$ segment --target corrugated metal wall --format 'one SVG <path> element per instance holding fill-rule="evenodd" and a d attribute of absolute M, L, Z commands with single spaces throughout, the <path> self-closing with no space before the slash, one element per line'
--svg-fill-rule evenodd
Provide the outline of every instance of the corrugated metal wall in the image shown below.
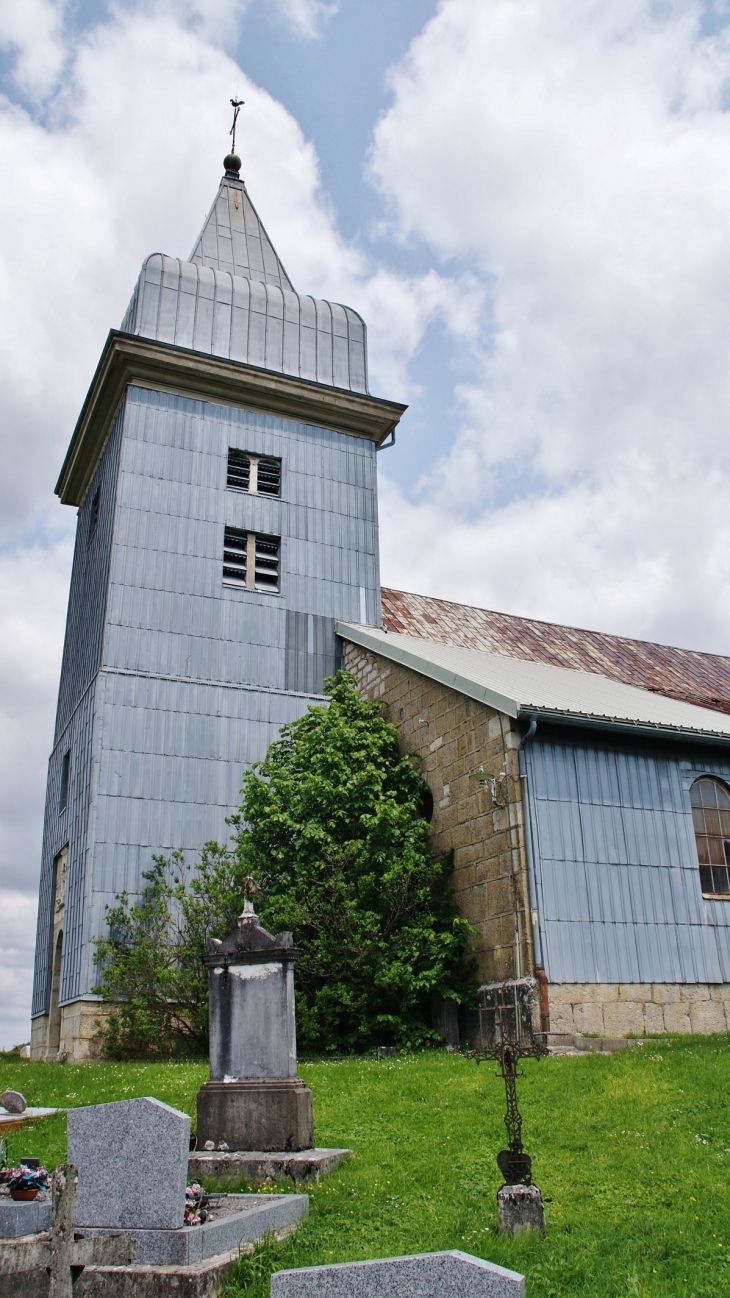
<path fill-rule="evenodd" d="M 730 781 L 730 753 L 701 746 L 686 748 L 678 744 L 654 745 L 632 738 L 603 741 L 539 728 L 537 737 L 523 750 L 527 783 L 531 836 L 545 968 L 550 981 L 560 983 L 730 982 L 730 903 L 702 899 L 688 789 L 698 775 L 710 773 Z"/>
<path fill-rule="evenodd" d="M 69 851 L 61 992 L 74 980 L 73 965 L 80 952 L 86 870 L 86 848 L 96 673 L 101 661 L 118 471 L 124 415 L 122 409 L 117 418 L 79 513 L 67 618 L 53 751 L 49 763 L 41 868 L 32 1014 L 45 1012 L 49 997 L 54 897 L 54 860 L 68 841 Z M 60 808 L 61 767 L 65 753 L 70 752 L 68 801 L 65 811 Z M 98 492 L 98 514 L 94 503 Z"/>
<path fill-rule="evenodd" d="M 369 441 L 287 420 L 133 387 L 125 400 L 100 671 L 84 702 L 89 717 L 78 707 L 67 727 L 80 726 L 71 764 L 78 777 L 79 812 L 72 818 L 67 932 L 64 936 L 62 1000 L 86 994 L 94 983 L 93 937 L 103 931 L 104 909 L 122 889 L 134 894 L 153 854 L 179 847 L 193 855 L 208 839 L 226 836 L 225 819 L 237 806 L 243 768 L 262 758 L 282 723 L 300 715 L 321 689 L 322 674 L 331 667 L 334 619 L 360 621 L 363 604 L 371 624 L 380 617 L 375 450 Z M 281 589 L 279 595 L 222 585 L 224 527 L 281 536 Z M 53 857 L 61 846 L 56 815 L 59 763 L 68 744 L 65 730 L 51 760 L 34 1013 L 42 1012 L 47 1003 Z M 281 499 L 268 498 L 226 489 L 227 456 L 229 447 L 282 459 Z M 76 680 L 89 672 L 83 650 L 66 653 L 60 698 L 76 698 Z M 80 559 L 75 567 L 69 608 L 84 608 L 88 575 Z M 92 485 L 79 517 L 79 549 Z"/>

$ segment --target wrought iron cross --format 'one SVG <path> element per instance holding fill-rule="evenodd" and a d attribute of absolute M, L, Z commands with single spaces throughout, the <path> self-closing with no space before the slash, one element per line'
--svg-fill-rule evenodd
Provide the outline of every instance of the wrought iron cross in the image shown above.
<path fill-rule="evenodd" d="M 231 151 L 234 155 L 236 151 L 236 130 L 237 118 L 240 111 L 240 107 L 244 105 L 245 101 L 239 100 L 232 98 L 230 102 L 234 110 L 232 127 L 229 133 L 232 138 L 232 146 Z"/>
<path fill-rule="evenodd" d="M 540 1058 L 548 1053 L 544 1038 L 533 1033 L 529 1011 L 520 998 L 518 987 L 514 982 L 485 988 L 487 1003 L 480 1007 L 482 1044 L 468 1054 L 479 1062 L 493 1059 L 499 1063 L 501 1076 L 505 1084 L 506 1110 L 504 1119 L 508 1140 L 507 1148 L 497 1154 L 496 1161 L 507 1185 L 530 1184 L 532 1161 L 522 1145 L 522 1116 L 518 1108 L 516 1078 L 521 1075 L 519 1064 L 523 1058 Z"/>

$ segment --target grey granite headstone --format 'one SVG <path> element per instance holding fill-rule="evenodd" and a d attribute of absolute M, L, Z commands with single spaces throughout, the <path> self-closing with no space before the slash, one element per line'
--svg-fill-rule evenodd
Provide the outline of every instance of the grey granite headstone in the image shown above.
<path fill-rule="evenodd" d="M 25 1112 L 27 1106 L 26 1101 L 22 1093 L 11 1089 L 6 1089 L 0 1096 L 0 1105 L 9 1113 L 19 1115 Z"/>
<path fill-rule="evenodd" d="M 78 1169 L 76 1225 L 89 1227 L 144 1228 L 177 1228 L 183 1225 L 190 1129 L 190 1117 L 150 1097 L 69 1110 L 68 1115 L 68 1158 Z"/>
<path fill-rule="evenodd" d="M 525 1281 L 522 1275 L 457 1250 L 451 1251 L 297 1269 L 278 1272 L 271 1275 L 271 1298 L 525 1298 Z"/>

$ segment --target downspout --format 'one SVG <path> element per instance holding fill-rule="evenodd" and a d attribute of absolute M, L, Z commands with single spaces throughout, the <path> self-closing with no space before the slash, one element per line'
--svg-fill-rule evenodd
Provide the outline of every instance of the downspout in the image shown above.
<path fill-rule="evenodd" d="M 538 914 L 532 843 L 531 825 L 527 792 L 527 774 L 522 750 L 533 738 L 537 729 L 537 719 L 534 715 L 530 717 L 529 726 L 522 738 L 518 749 L 521 769 L 524 838 L 528 885 L 528 894 L 532 925 L 535 967 L 534 971 L 539 987 L 541 1031 L 545 1033 L 550 1032 L 549 1001 L 549 990 L 548 981 L 544 966 Z"/>

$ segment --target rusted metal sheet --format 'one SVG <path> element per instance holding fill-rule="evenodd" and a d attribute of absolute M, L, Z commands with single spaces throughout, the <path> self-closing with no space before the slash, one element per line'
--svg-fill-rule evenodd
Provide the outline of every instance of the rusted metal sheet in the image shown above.
<path fill-rule="evenodd" d="M 383 626 L 387 631 L 424 638 L 444 644 L 484 650 L 505 656 L 598 674 L 672 698 L 730 714 L 730 657 L 705 653 L 553 624 L 384 588 L 382 592 Z"/>

